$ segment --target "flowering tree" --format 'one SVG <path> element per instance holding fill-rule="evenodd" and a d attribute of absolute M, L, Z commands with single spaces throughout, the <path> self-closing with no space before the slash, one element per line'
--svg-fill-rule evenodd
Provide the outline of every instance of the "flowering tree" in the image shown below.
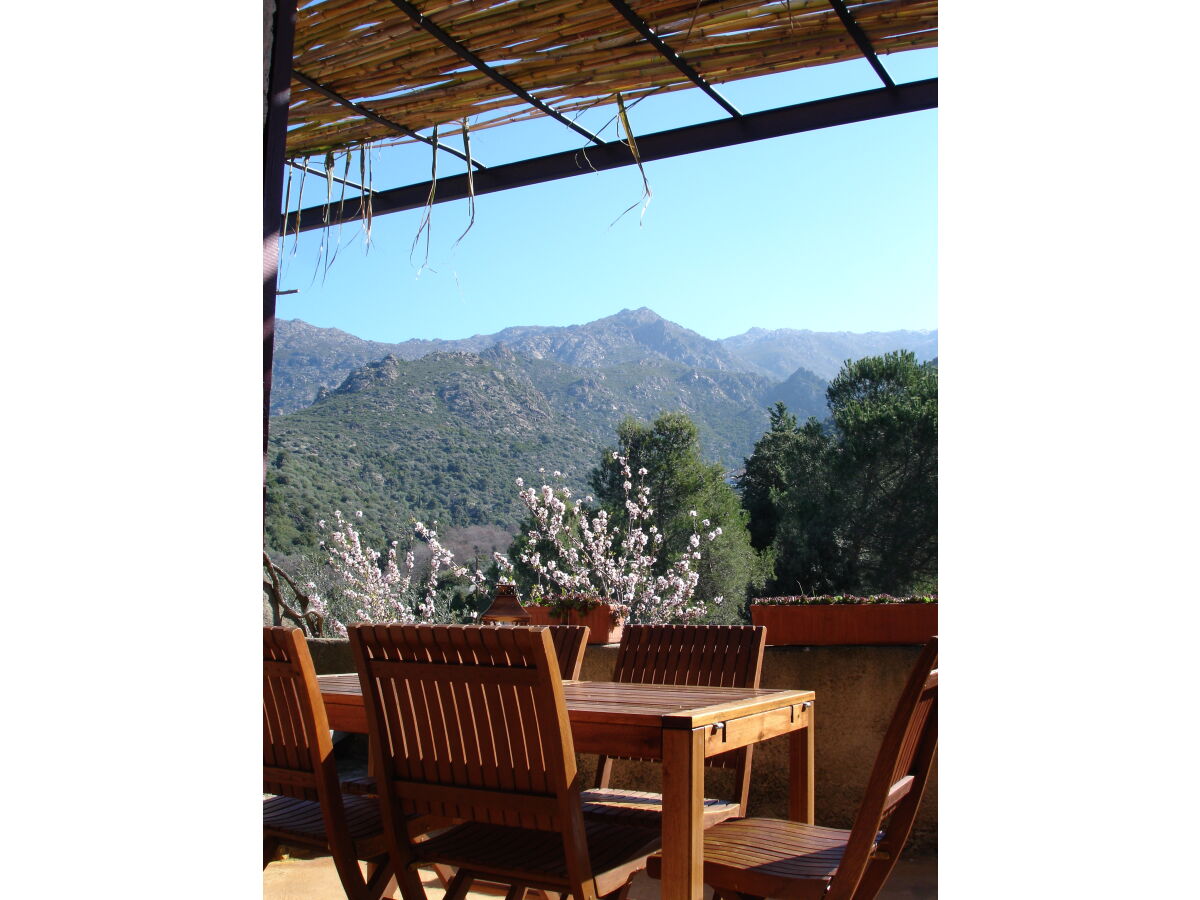
<path fill-rule="evenodd" d="M 453 566 L 453 554 L 439 544 L 437 532 L 420 522 L 413 522 L 414 535 L 427 544 L 430 550 L 429 572 L 420 579 L 416 577 L 416 559 L 410 548 L 398 562 L 398 542 L 393 540 L 381 565 L 381 552 L 363 544 L 358 529 L 339 512 L 334 513 L 335 521 L 327 540 L 322 541 L 333 576 L 333 588 L 340 596 L 340 601 L 323 604 L 329 610 L 327 623 L 332 630 L 344 637 L 346 624 L 357 622 L 402 624 L 448 622 L 456 618 L 450 606 L 455 587 L 461 587 L 465 578 L 467 595 L 479 591 L 485 584 L 481 571 Z M 317 524 L 323 532 L 327 528 L 323 519 Z M 315 591 L 317 584 L 309 581 L 309 588 Z M 477 613 L 470 611 L 467 616 L 473 619 Z"/>
<path fill-rule="evenodd" d="M 535 597 L 581 595 L 603 599 L 633 623 L 696 622 L 708 612 L 702 603 L 693 602 L 699 576 L 692 566 L 701 559 L 701 534 L 697 526 L 710 527 L 707 519 L 700 523 L 692 510 L 693 531 L 686 549 L 659 575 L 652 574 L 664 539 L 658 528 L 649 524 L 654 512 L 645 478 L 647 470 L 640 467 L 635 478 L 626 458 L 614 451 L 611 460 L 620 467 L 627 523 L 624 533 L 604 509 L 591 509 L 592 496 L 573 500 L 569 487 L 543 484 L 538 490 L 517 479 L 520 498 L 530 513 L 532 526 L 524 533 L 527 541 L 518 558 L 536 575 Z M 716 540 L 722 533 L 719 527 L 706 532 L 708 542 Z M 554 471 L 553 477 L 561 482 L 562 474 Z M 719 605 L 723 599 L 717 596 L 713 602 Z"/>

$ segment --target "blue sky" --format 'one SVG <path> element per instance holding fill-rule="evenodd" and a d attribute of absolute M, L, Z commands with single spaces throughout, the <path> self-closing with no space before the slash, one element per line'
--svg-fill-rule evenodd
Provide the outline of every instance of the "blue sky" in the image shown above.
<path fill-rule="evenodd" d="M 472 230 L 454 247 L 468 223 L 467 201 L 434 205 L 428 265 L 423 268 L 424 244 L 409 255 L 423 215 L 419 209 L 375 218 L 369 253 L 356 223 L 328 235 L 338 254 L 327 271 L 320 261 L 322 234 L 314 232 L 285 242 L 280 288 L 300 293 L 280 296 L 276 314 L 382 341 L 464 337 L 516 325 L 566 325 L 589 321 L 642 305 L 709 338 L 729 337 L 753 327 L 859 331 L 937 328 L 937 111 L 933 110 L 747 144 L 646 164 L 653 199 L 640 216 L 641 178 L 633 166 L 479 197 Z M 746 112 L 880 86 L 865 60 L 853 61 L 721 86 L 721 93 Z M 477 159 L 492 164 L 577 147 L 582 139 L 556 122 L 539 120 L 475 133 L 470 144 Z M 654 131 L 724 117 L 713 101 L 694 89 L 648 99 L 628 111 L 635 131 Z M 383 188 L 425 180 L 429 176 L 430 150 L 419 145 L 380 149 L 373 158 L 374 185 Z M 883 62 L 898 83 L 936 75 L 937 50 L 884 56 Z M 606 139 L 617 138 L 611 108 L 591 111 L 580 121 Z M 306 176 L 304 205 L 312 205 L 326 194 L 323 178 Z M 439 177 L 462 171 L 462 164 L 440 153 Z M 293 206 L 300 175 L 294 173 Z"/>

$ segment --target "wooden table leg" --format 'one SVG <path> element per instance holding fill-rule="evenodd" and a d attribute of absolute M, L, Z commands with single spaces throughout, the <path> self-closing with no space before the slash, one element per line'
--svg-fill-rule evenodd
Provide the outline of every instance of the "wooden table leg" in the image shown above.
<path fill-rule="evenodd" d="M 663 769 L 662 858 L 661 900 L 701 900 L 703 893 L 703 839 L 702 818 L 705 730 L 701 728 L 695 730 L 663 729 Z"/>
<path fill-rule="evenodd" d="M 814 705 L 811 701 L 804 704 L 805 727 L 790 732 L 789 801 L 789 819 L 815 825 L 815 780 Z"/>

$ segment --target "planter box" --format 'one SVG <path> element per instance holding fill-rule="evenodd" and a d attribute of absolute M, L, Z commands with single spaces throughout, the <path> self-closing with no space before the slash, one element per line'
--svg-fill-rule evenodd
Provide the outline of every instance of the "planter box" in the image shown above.
<path fill-rule="evenodd" d="M 861 645 L 922 644 L 937 633 L 937 603 L 914 603 L 903 604 L 750 605 L 752 623 L 767 627 L 767 643 L 771 645 Z"/>
<path fill-rule="evenodd" d="M 604 603 L 584 613 L 574 610 L 568 610 L 566 618 L 551 615 L 549 607 L 532 605 L 524 607 L 532 619 L 530 625 L 547 625 L 558 624 L 585 625 L 590 628 L 588 644 L 604 644 L 619 643 L 623 632 L 623 624 L 614 624 L 614 618 L 610 607 Z"/>

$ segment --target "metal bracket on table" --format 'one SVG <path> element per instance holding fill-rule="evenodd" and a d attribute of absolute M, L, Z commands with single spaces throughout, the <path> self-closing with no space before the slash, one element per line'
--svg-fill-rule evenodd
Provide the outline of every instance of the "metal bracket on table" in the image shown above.
<path fill-rule="evenodd" d="M 722 742 L 727 742 L 727 730 L 725 721 L 717 722 L 712 725 L 712 733 L 720 732 L 722 736 Z"/>
<path fill-rule="evenodd" d="M 791 718 L 790 720 L 793 724 L 797 719 L 797 706 L 802 714 L 804 712 L 811 708 L 813 704 L 812 701 L 804 701 L 802 704 L 792 704 L 790 708 Z"/>

